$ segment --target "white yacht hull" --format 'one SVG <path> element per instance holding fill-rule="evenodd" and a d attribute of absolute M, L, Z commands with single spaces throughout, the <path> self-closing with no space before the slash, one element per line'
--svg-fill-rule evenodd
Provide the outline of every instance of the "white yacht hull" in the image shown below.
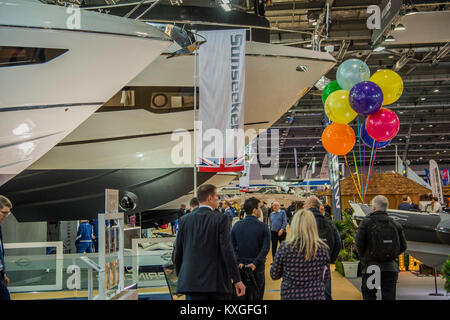
<path fill-rule="evenodd" d="M 66 50 L 62 54 L 46 62 L 17 64 L 14 57 L 0 65 L 0 185 L 19 173 L 42 156 L 90 116 L 112 96 L 162 53 L 172 42 L 157 30 L 147 25 L 90 12 L 82 15 L 81 26 L 89 29 L 73 30 L 67 29 L 65 24 L 68 16 L 65 8 L 24 1 L 11 0 L 0 4 L 0 47 L 20 51 L 20 48 L 55 49 Z M 135 32 L 147 31 L 154 35 L 147 37 L 139 37 Z M 88 27 L 98 21 L 98 26 Z"/>
<path fill-rule="evenodd" d="M 117 105 L 102 108 L 91 116 L 61 142 L 23 173 L 4 186 L 4 190 L 14 202 L 16 218 L 21 221 L 67 220 L 92 218 L 104 209 L 104 188 L 120 189 L 121 210 L 128 213 L 144 212 L 168 204 L 177 207 L 180 201 L 186 201 L 187 197 L 176 201 L 193 190 L 193 174 L 192 155 L 190 164 L 175 164 L 171 158 L 171 150 L 178 143 L 171 140 L 172 131 L 182 128 L 193 131 L 193 107 L 168 113 L 156 113 L 150 107 L 150 101 L 145 99 L 138 104 L 139 97 L 136 93 L 136 105 L 132 107 Z M 246 49 L 246 94 L 244 100 L 244 117 L 245 129 L 267 129 L 312 87 L 318 79 L 334 66 L 335 61 L 329 54 L 294 48 L 261 43 L 248 42 Z M 183 88 L 188 91 L 193 88 L 193 56 L 184 56 L 167 59 L 163 54 L 126 86 L 137 91 L 141 88 Z M 213 178 L 214 173 L 200 172 L 197 176 L 197 186 Z M 300 66 L 307 68 L 307 72 L 295 71 Z M 116 97 L 116 101 L 120 101 L 120 92 Z M 30 185 L 40 185 L 36 189 Z"/>
<path fill-rule="evenodd" d="M 136 109 L 118 106 L 117 111 L 97 112 L 82 124 L 30 169 L 68 169 L 167 168 L 192 167 L 193 154 L 190 164 L 175 164 L 171 158 L 171 150 L 179 142 L 171 140 L 172 132 L 177 129 L 186 129 L 191 131 L 191 144 L 193 148 L 193 110 L 169 113 L 154 113 L 144 108 Z M 261 43 L 248 42 L 246 56 L 246 93 L 244 101 L 244 115 L 245 129 L 267 129 L 312 87 L 318 79 L 336 63 L 328 53 L 319 53 L 307 50 Z M 163 87 L 191 87 L 193 83 L 193 56 L 184 56 L 168 59 L 164 56 L 160 56 L 131 82 L 126 87 L 154 86 Z M 309 72 L 300 72 L 295 69 L 300 65 L 309 68 Z"/>

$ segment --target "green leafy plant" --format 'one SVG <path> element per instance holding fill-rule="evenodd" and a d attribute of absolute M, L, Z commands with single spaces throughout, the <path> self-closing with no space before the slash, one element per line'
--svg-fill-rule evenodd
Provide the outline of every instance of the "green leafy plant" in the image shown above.
<path fill-rule="evenodd" d="M 338 272 L 344 275 L 344 271 L 343 267 L 342 262 L 354 262 L 358 261 L 356 255 L 354 251 L 355 239 L 354 239 L 357 232 L 357 227 L 354 223 L 352 219 L 351 213 L 343 211 L 343 216 L 342 221 L 335 220 L 334 223 L 340 235 L 342 243 L 342 248 L 337 258 L 335 265 Z"/>
<path fill-rule="evenodd" d="M 441 269 L 442 275 L 446 282 L 445 281 L 444 289 L 447 291 L 445 292 L 450 292 L 450 255 L 449 255 L 446 261 L 443 265 Z"/>

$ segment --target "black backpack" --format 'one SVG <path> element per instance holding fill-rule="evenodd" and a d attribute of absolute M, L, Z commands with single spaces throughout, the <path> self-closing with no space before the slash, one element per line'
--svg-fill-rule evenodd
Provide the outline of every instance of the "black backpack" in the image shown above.
<path fill-rule="evenodd" d="M 369 261 L 382 262 L 392 261 L 396 259 L 400 253 L 400 239 L 397 228 L 393 220 L 388 217 L 369 217 L 370 221 L 368 228 L 368 251 L 367 256 Z"/>
<path fill-rule="evenodd" d="M 318 230 L 319 236 L 321 239 L 323 241 L 328 245 L 330 254 L 332 252 L 335 245 L 335 239 L 333 226 L 331 221 L 328 220 L 328 219 L 321 215 L 317 215 L 316 217 L 315 215 Z"/>
<path fill-rule="evenodd" d="M 244 266 L 240 271 L 241 279 L 246 288 L 245 292 L 246 291 L 245 295 L 241 297 L 237 297 L 237 296 L 234 289 L 233 291 L 233 300 L 260 300 L 259 296 L 260 294 L 258 285 L 254 276 L 254 274 L 250 267 Z"/>

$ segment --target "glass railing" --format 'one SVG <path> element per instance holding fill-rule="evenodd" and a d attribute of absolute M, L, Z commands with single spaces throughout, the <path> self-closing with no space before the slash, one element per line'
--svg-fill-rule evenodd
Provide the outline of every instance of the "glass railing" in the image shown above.
<path fill-rule="evenodd" d="M 79 258 L 86 256 L 95 263 L 99 262 L 98 253 L 74 254 L 62 254 L 62 242 L 44 242 L 38 243 L 5 244 L 5 254 L 6 274 L 10 280 L 9 289 L 12 299 L 22 300 L 33 299 L 88 299 L 88 265 Z M 125 249 L 124 256 L 124 286 L 128 287 L 137 284 L 140 299 L 147 299 L 168 300 L 172 299 L 171 293 L 175 293 L 177 278 L 171 262 L 173 239 L 163 240 L 166 244 L 160 245 L 152 239 L 133 239 L 133 249 Z M 106 269 L 106 289 L 114 290 L 117 279 L 117 269 L 113 267 L 118 256 L 107 256 L 106 263 L 112 267 Z M 94 296 L 98 290 L 98 272 L 93 272 L 93 284 Z"/>

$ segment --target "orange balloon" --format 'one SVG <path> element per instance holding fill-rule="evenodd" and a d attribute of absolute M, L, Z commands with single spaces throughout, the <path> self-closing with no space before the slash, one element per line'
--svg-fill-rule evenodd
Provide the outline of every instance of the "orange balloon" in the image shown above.
<path fill-rule="evenodd" d="M 347 124 L 332 123 L 324 129 L 322 136 L 322 143 L 325 149 L 330 153 L 336 155 L 345 155 L 353 149 L 356 140 L 354 130 Z"/>

